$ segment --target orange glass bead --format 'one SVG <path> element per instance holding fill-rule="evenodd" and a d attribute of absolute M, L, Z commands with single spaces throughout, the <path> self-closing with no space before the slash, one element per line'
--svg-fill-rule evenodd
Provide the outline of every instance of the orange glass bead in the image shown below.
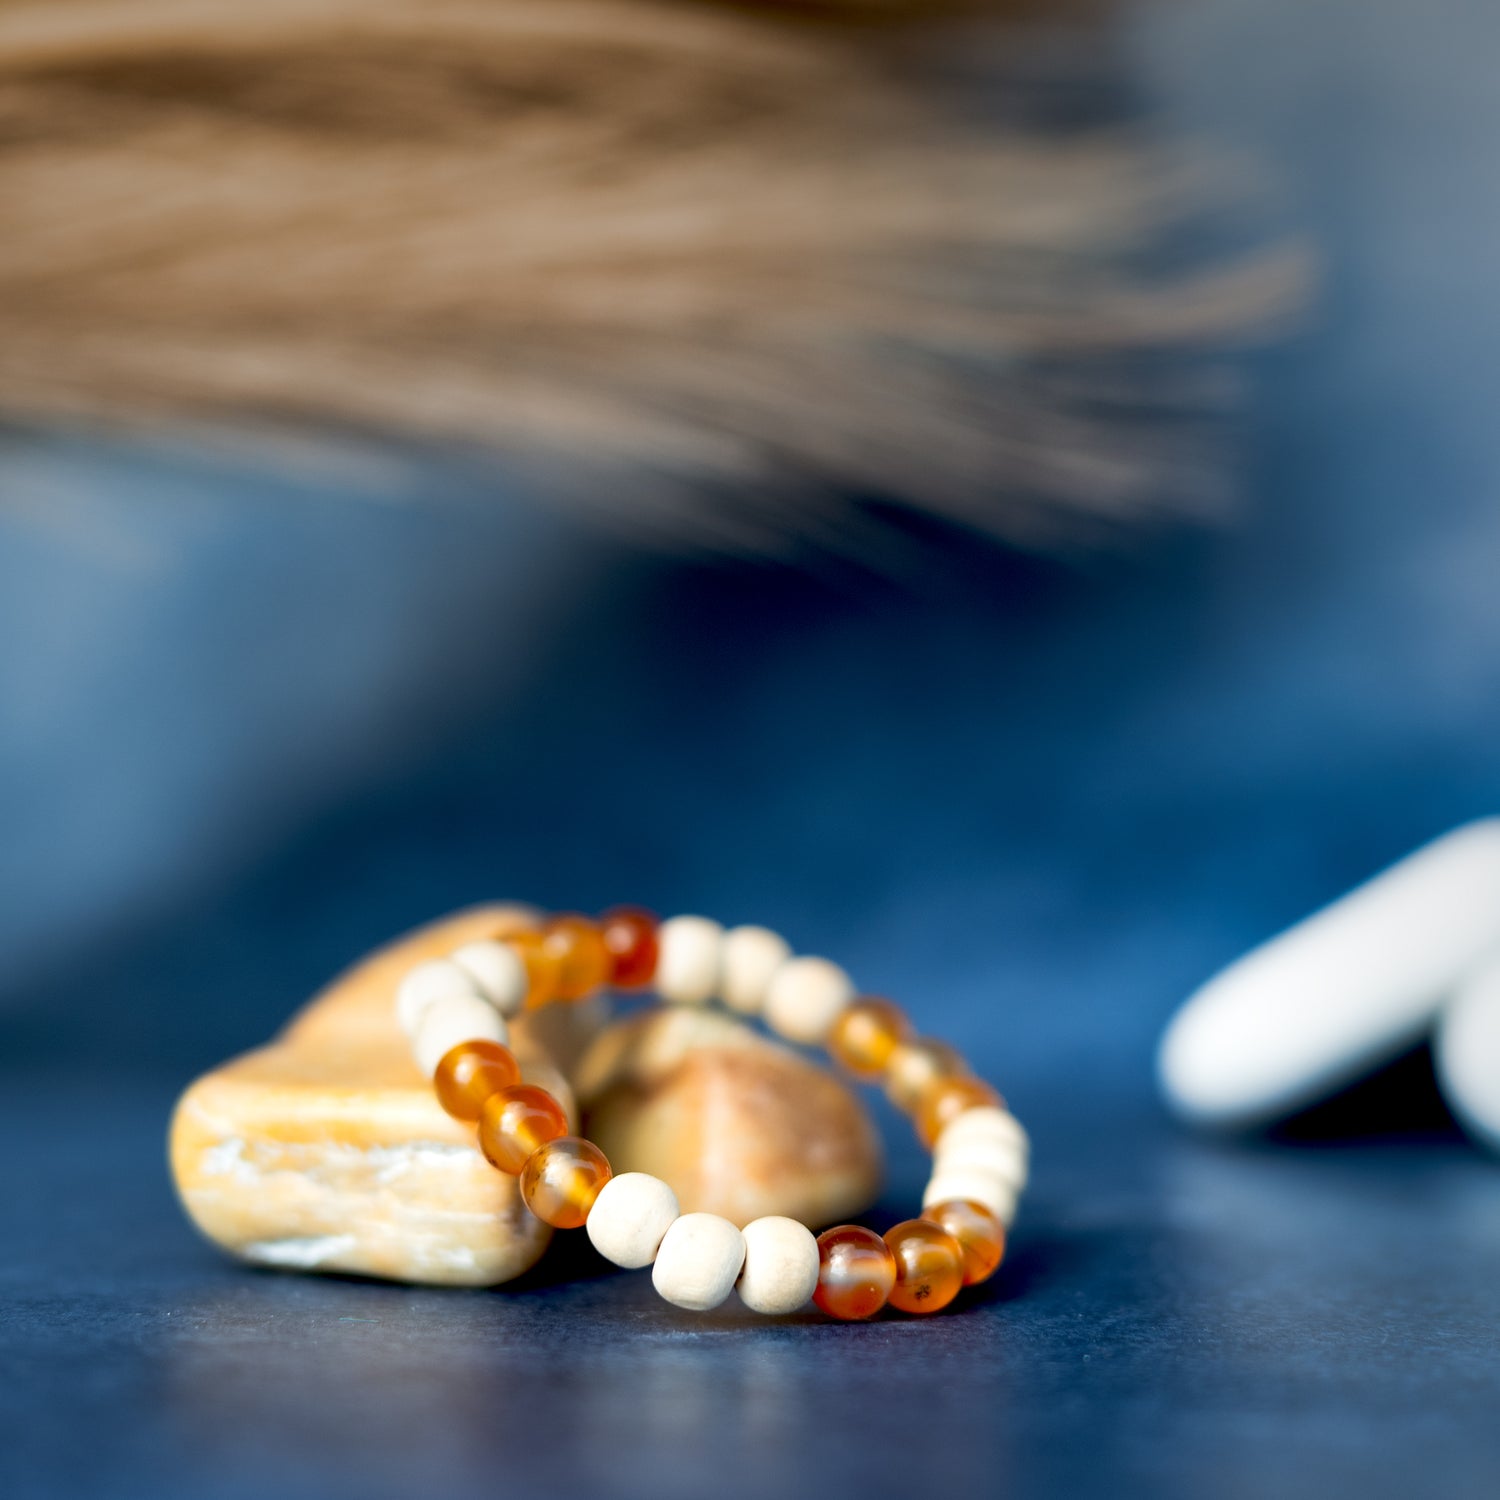
<path fill-rule="evenodd" d="M 600 920 L 600 931 L 612 965 L 608 981 L 613 988 L 628 990 L 641 988 L 649 984 L 654 976 L 659 954 L 658 921 L 652 913 L 638 907 L 617 907 L 603 914 Z"/>
<path fill-rule="evenodd" d="M 877 1077 L 885 1071 L 897 1047 L 912 1037 L 912 1028 L 903 1011 L 888 999 L 862 996 L 846 1008 L 835 1021 L 827 1041 L 827 1049 L 836 1062 L 858 1078 L 869 1079 Z"/>
<path fill-rule="evenodd" d="M 476 1039 L 458 1043 L 442 1056 L 435 1071 L 434 1083 L 439 1102 L 447 1113 L 457 1119 L 470 1122 L 479 1120 L 485 1103 L 491 1096 L 516 1083 L 520 1075 L 515 1057 L 504 1044 L 486 1039 Z"/>
<path fill-rule="evenodd" d="M 982 1080 L 972 1077 L 950 1077 L 936 1079 L 920 1096 L 915 1116 L 915 1123 L 919 1137 L 929 1150 L 933 1148 L 944 1127 L 961 1113 L 973 1108 L 988 1106 L 1003 1107 L 1004 1101 L 997 1091 Z"/>
<path fill-rule="evenodd" d="M 513 1175 L 521 1174 L 530 1158 L 540 1147 L 567 1135 L 568 1121 L 561 1105 L 548 1091 L 534 1085 L 516 1084 L 503 1089 L 485 1101 L 479 1119 L 478 1142 L 485 1156 L 495 1167 Z"/>
<path fill-rule="evenodd" d="M 610 1179 L 612 1172 L 604 1153 L 590 1142 L 577 1137 L 564 1136 L 540 1147 L 527 1161 L 521 1177 L 521 1194 L 533 1214 L 554 1227 L 564 1229 L 578 1228 L 584 1224 L 599 1192 Z"/>
<path fill-rule="evenodd" d="M 546 1005 L 557 997 L 560 962 L 557 954 L 548 947 L 543 932 L 533 929 L 527 929 L 510 935 L 505 939 L 521 957 L 527 971 L 528 987 L 525 1005 L 528 1010 L 534 1010 Z"/>
<path fill-rule="evenodd" d="M 891 1250 L 880 1236 L 862 1226 L 844 1225 L 827 1230 L 817 1238 L 820 1261 L 818 1281 L 813 1297 L 815 1304 L 830 1316 L 845 1320 L 856 1320 L 870 1317 L 884 1305 L 895 1283 L 896 1263 Z"/>
<path fill-rule="evenodd" d="M 1001 1264 L 1005 1246 L 1005 1231 L 1001 1221 L 982 1205 L 972 1200 L 954 1199 L 923 1209 L 923 1216 L 943 1229 L 956 1240 L 962 1253 L 964 1285 L 973 1285 L 987 1280 Z"/>
<path fill-rule="evenodd" d="M 565 1001 L 584 999 L 607 983 L 612 966 L 610 956 L 599 928 L 587 918 L 571 913 L 549 919 L 543 930 L 543 946 L 556 960 L 557 968 L 554 984 L 554 997 Z"/>
<path fill-rule="evenodd" d="M 957 1240 L 939 1225 L 923 1219 L 913 1219 L 895 1226 L 883 1237 L 895 1260 L 895 1282 L 888 1299 L 891 1306 L 910 1314 L 925 1314 L 938 1311 L 953 1301 L 963 1286 L 963 1252 Z"/>
<path fill-rule="evenodd" d="M 914 1112 L 927 1088 L 939 1078 L 969 1076 L 969 1070 L 962 1056 L 948 1044 L 929 1038 L 920 1038 L 914 1041 L 899 1043 L 892 1053 L 885 1071 L 885 1090 L 892 1103 L 907 1113 Z"/>

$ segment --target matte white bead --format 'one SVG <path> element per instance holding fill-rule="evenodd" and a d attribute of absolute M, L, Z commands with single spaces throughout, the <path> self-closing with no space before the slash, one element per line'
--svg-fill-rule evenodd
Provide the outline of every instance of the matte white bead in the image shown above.
<path fill-rule="evenodd" d="M 818 1283 L 820 1259 L 816 1237 L 799 1221 L 781 1216 L 766 1216 L 750 1222 L 742 1231 L 745 1248 L 743 1268 L 737 1285 L 742 1302 L 753 1311 L 769 1315 L 784 1315 L 798 1310 L 811 1299 Z"/>
<path fill-rule="evenodd" d="M 508 1041 L 508 1026 L 493 1006 L 476 994 L 450 995 L 434 1002 L 424 1014 L 412 1043 L 413 1056 L 424 1076 L 431 1078 L 445 1053 L 460 1042 L 482 1039 L 504 1043 Z"/>
<path fill-rule="evenodd" d="M 438 1000 L 453 995 L 472 995 L 478 992 L 474 977 L 448 959 L 434 959 L 417 965 L 403 978 L 396 991 L 396 1011 L 399 1023 L 409 1038 L 413 1037 L 428 1008 Z"/>
<path fill-rule="evenodd" d="M 662 923 L 658 931 L 659 950 L 654 986 L 661 998 L 672 1003 L 702 1004 L 712 998 L 719 987 L 724 930 L 717 922 L 699 916 L 679 916 Z"/>
<path fill-rule="evenodd" d="M 1194 1123 L 1239 1128 L 1273 1120 L 1326 1096 L 1406 1048 L 1426 1031 L 1453 990 L 1500 942 L 1500 818 L 1469 824 L 1427 846 L 1234 963 L 1202 987 L 1175 1016 L 1162 1039 L 1157 1065 L 1163 1095 L 1176 1114 Z"/>
<path fill-rule="evenodd" d="M 1475 972 L 1459 989 L 1441 1016 L 1434 1044 L 1434 1055 L 1439 1083 L 1450 1106 L 1469 1133 L 1492 1149 L 1500 1152 L 1500 953 Z"/>
<path fill-rule="evenodd" d="M 453 952 L 451 962 L 469 976 L 480 994 L 493 1005 L 504 1018 L 513 1018 L 523 1011 L 528 991 L 528 975 L 524 962 L 513 946 L 502 941 L 484 940 L 463 946 Z"/>
<path fill-rule="evenodd" d="M 935 1172 L 923 1194 L 922 1205 L 924 1209 L 934 1204 L 957 1199 L 971 1199 L 989 1209 L 1008 1228 L 1014 1218 L 1019 1195 L 1011 1185 L 992 1173 L 969 1168 Z"/>
<path fill-rule="evenodd" d="M 826 1038 L 834 1022 L 855 995 L 854 985 L 845 971 L 827 959 L 815 957 L 799 957 L 786 962 L 772 978 L 765 997 L 765 1018 L 773 1029 L 788 1039 L 805 1044 L 818 1044 Z"/>
<path fill-rule="evenodd" d="M 734 928 L 725 935 L 722 951 L 722 970 L 720 993 L 727 1006 L 744 1014 L 758 1014 L 763 1008 L 767 989 L 774 975 L 792 956 L 790 947 L 780 935 L 764 927 L 747 925 Z"/>
<path fill-rule="evenodd" d="M 613 1263 L 633 1270 L 653 1262 L 664 1235 L 679 1215 L 678 1201 L 672 1189 L 659 1178 L 641 1172 L 626 1172 L 611 1178 L 595 1198 L 586 1222 L 587 1233 L 596 1250 Z"/>
<path fill-rule="evenodd" d="M 665 1300 L 689 1310 L 704 1311 L 722 1304 L 733 1288 L 745 1259 L 745 1242 L 741 1230 L 727 1219 L 711 1214 L 698 1212 L 682 1215 L 669 1227 L 659 1247 L 652 1273 L 654 1287 Z"/>
<path fill-rule="evenodd" d="M 995 1106 L 980 1106 L 962 1112 L 946 1125 L 937 1139 L 935 1154 L 964 1141 L 977 1140 L 996 1140 L 1014 1143 L 1024 1156 L 1029 1156 L 1030 1140 L 1023 1126 L 1008 1110 Z"/>
<path fill-rule="evenodd" d="M 933 1175 L 957 1171 L 978 1170 L 1000 1178 L 1019 1193 L 1024 1190 L 1028 1176 L 1027 1158 L 1014 1142 L 991 1139 L 966 1139 L 946 1145 L 940 1144 L 933 1157 Z"/>

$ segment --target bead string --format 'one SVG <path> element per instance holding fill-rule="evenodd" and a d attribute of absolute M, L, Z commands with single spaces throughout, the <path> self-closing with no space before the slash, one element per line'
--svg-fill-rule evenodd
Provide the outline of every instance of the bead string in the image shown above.
<path fill-rule="evenodd" d="M 859 995 L 846 972 L 824 958 L 795 956 L 782 938 L 760 926 L 726 929 L 706 918 L 682 915 L 661 923 L 641 908 L 616 908 L 597 920 L 565 914 L 497 939 L 474 942 L 412 969 L 397 988 L 396 1009 L 417 1061 L 449 1115 L 477 1126 L 480 1150 L 497 1169 L 517 1176 L 530 1212 L 558 1229 L 585 1227 L 599 1253 L 625 1268 L 653 1265 L 653 1284 L 669 1302 L 695 1311 L 716 1307 L 736 1288 L 748 1307 L 767 1314 L 789 1314 L 811 1301 L 837 1319 L 865 1319 L 886 1305 L 917 1315 L 945 1308 L 964 1286 L 984 1281 L 996 1271 L 1028 1172 L 1029 1138 L 996 1091 L 973 1075 L 957 1052 L 942 1042 L 916 1037 L 904 1013 L 888 999 Z M 579 1001 L 602 989 L 640 991 L 650 987 L 667 1003 L 703 1004 L 716 999 L 794 1042 L 823 1045 L 838 1064 L 859 1080 L 882 1083 L 892 1102 L 909 1114 L 934 1161 L 920 1216 L 881 1235 L 857 1225 L 837 1226 L 816 1237 L 796 1220 L 770 1215 L 741 1228 L 715 1214 L 681 1213 L 670 1185 L 644 1172 L 615 1175 L 597 1145 L 569 1133 L 565 1110 L 549 1091 L 520 1081 L 520 1068 L 508 1045 L 508 1020 L 551 1003 Z"/>

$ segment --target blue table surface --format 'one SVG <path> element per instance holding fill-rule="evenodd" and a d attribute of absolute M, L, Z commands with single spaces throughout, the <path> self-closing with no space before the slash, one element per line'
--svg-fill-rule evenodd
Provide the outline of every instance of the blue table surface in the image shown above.
<path fill-rule="evenodd" d="M 1151 537 L 1130 554 L 1065 566 L 940 550 L 906 583 L 648 558 L 577 523 L 431 477 L 417 504 L 353 502 L 341 487 L 202 457 L 16 437 L 0 451 L 0 482 L 25 501 L 0 518 L 0 686 L 10 709 L 0 740 L 0 936 L 12 956 L 0 1006 L 0 1493 L 19 1496 L 228 1496 L 943 1494 L 1166 1496 L 1493 1495 L 1500 1486 L 1500 1169 L 1451 1127 L 1420 1054 L 1352 1099 L 1269 1139 L 1203 1142 L 1171 1126 L 1154 1098 L 1152 1046 L 1173 1006 L 1220 963 L 1431 835 L 1500 806 L 1500 299 L 1493 294 L 1500 13 L 1486 4 L 1214 4 L 1137 11 L 1123 36 L 1167 114 L 1264 159 L 1326 261 L 1326 286 L 1312 327 L 1260 366 L 1235 526 Z M 677 1314 L 636 1274 L 611 1274 L 574 1240 L 517 1286 L 452 1293 L 246 1270 L 197 1239 L 173 1203 L 162 1156 L 171 1100 L 193 1073 L 261 1039 L 339 967 L 393 932 L 481 897 L 592 909 L 622 898 L 780 926 L 802 948 L 828 952 L 970 1053 L 1033 1128 L 1036 1176 L 1000 1277 L 955 1314 L 858 1326 Z M 893 1152 L 882 1213 L 900 1217 L 922 1180 L 916 1146 L 883 1114 Z"/>

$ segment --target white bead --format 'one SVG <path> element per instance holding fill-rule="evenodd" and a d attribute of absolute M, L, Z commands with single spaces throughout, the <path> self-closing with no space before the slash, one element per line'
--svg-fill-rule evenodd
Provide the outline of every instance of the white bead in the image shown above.
<path fill-rule="evenodd" d="M 723 942 L 720 993 L 727 1006 L 744 1014 L 758 1014 L 763 1007 L 767 989 L 774 975 L 792 957 L 790 947 L 781 936 L 764 927 L 748 925 L 734 928 L 726 934 Z"/>
<path fill-rule="evenodd" d="M 414 1036 L 428 1008 L 438 1000 L 453 995 L 473 995 L 478 991 L 473 977 L 448 959 L 434 959 L 417 965 L 402 980 L 396 991 L 396 1010 L 399 1023 L 409 1038 Z"/>
<path fill-rule="evenodd" d="M 781 1216 L 766 1216 L 750 1222 L 742 1232 L 745 1246 L 744 1263 L 737 1286 L 741 1300 L 751 1310 L 772 1316 L 792 1313 L 810 1301 L 818 1283 L 820 1259 L 816 1237 L 799 1221 Z"/>
<path fill-rule="evenodd" d="M 596 1250 L 613 1263 L 633 1270 L 653 1262 L 662 1239 L 679 1214 L 678 1200 L 670 1187 L 660 1179 L 641 1172 L 626 1172 L 611 1178 L 596 1197 L 586 1222 L 587 1233 Z"/>
<path fill-rule="evenodd" d="M 662 923 L 658 931 L 659 950 L 654 986 L 660 997 L 667 1002 L 701 1004 L 709 1000 L 719 988 L 724 931 L 721 925 L 709 919 L 695 916 L 679 916 Z"/>
<path fill-rule="evenodd" d="M 1017 1191 L 1008 1183 L 989 1172 L 970 1168 L 935 1172 L 923 1194 L 922 1205 L 924 1209 L 938 1203 L 958 1199 L 973 1199 L 990 1210 L 1008 1228 L 1014 1218 L 1018 1199 Z"/>
<path fill-rule="evenodd" d="M 1014 1143 L 1024 1156 L 1029 1156 L 1030 1142 L 1024 1127 L 1009 1111 L 997 1106 L 980 1106 L 962 1112 L 947 1124 L 938 1137 L 935 1154 L 961 1142 L 973 1140 L 996 1140 Z"/>
<path fill-rule="evenodd" d="M 422 1018 L 412 1044 L 413 1055 L 424 1076 L 431 1078 L 445 1053 L 460 1042 L 481 1039 L 504 1043 L 508 1041 L 508 1027 L 494 1007 L 473 993 L 466 995 L 449 995 L 433 1003 Z"/>
<path fill-rule="evenodd" d="M 765 999 L 765 1018 L 773 1029 L 788 1039 L 805 1044 L 817 1044 L 825 1039 L 834 1022 L 855 995 L 854 985 L 845 971 L 827 959 L 801 956 L 785 963 L 772 978 Z"/>
<path fill-rule="evenodd" d="M 690 1310 L 706 1311 L 725 1301 L 741 1271 L 745 1256 L 745 1241 L 740 1229 L 728 1220 L 713 1214 L 697 1212 L 682 1215 L 669 1227 L 659 1247 L 653 1269 L 653 1285 L 666 1301 Z"/>
<path fill-rule="evenodd" d="M 1464 826 L 1411 855 L 1336 902 L 1241 958 L 1202 987 L 1175 1016 L 1161 1042 L 1157 1065 L 1163 1095 L 1176 1114 L 1194 1123 L 1239 1129 L 1276 1119 L 1330 1094 L 1408 1047 L 1426 1031 L 1453 990 L 1500 941 L 1500 818 Z"/>
<path fill-rule="evenodd" d="M 1434 1058 L 1439 1082 L 1450 1107 L 1473 1137 L 1500 1152 L 1500 953 L 1463 983 L 1441 1017 L 1434 1043 Z"/>
<path fill-rule="evenodd" d="M 486 940 L 472 943 L 457 949 L 451 956 L 451 962 L 470 976 L 479 993 L 492 1004 L 503 1017 L 512 1018 L 523 1012 L 529 985 L 528 975 L 524 962 L 513 946 L 501 941 Z"/>
<path fill-rule="evenodd" d="M 1018 1193 L 1024 1190 L 1028 1175 L 1027 1159 L 1013 1141 L 967 1139 L 946 1145 L 940 1144 L 933 1157 L 933 1175 L 939 1175 L 954 1171 L 979 1170 L 1000 1178 Z"/>

